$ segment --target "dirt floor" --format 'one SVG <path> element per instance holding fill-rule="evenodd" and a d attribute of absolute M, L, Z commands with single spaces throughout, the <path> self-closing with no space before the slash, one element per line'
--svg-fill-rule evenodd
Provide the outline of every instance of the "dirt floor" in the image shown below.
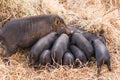
<path fill-rule="evenodd" d="M 28 51 L 20 51 L 10 57 L 10 65 L 5 64 L 2 60 L 0 55 L 0 58 L 0 80 L 120 80 L 120 53 L 120 0 L 0 0 L 0 28 L 6 22 L 11 19 L 17 18 L 34 15 L 45 14 L 57 14 L 62 17 L 65 21 L 67 25 L 73 25 L 76 27 L 82 27 L 88 31 L 92 31 L 93 32 L 98 33 L 102 30 L 106 31 L 105 32 L 104 35 L 106 39 L 107 43 L 107 46 L 109 50 L 111 58 L 111 62 L 112 72 L 109 72 L 106 65 L 102 66 L 101 74 L 98 78 L 96 75 L 97 73 L 97 69 L 96 62 L 90 62 L 89 65 L 88 65 L 83 68 L 65 68 L 62 66 L 59 68 L 43 68 L 39 70 L 36 71 L 32 68 L 28 67 Z M 0 47 L 0 54 L 4 52 L 3 51 Z"/>

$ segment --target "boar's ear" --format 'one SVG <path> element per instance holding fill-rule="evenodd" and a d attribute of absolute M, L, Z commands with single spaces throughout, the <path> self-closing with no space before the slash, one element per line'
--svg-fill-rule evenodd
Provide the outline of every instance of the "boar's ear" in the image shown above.
<path fill-rule="evenodd" d="M 55 26 L 61 25 L 59 24 L 61 23 L 59 18 L 55 18 L 54 25 L 55 23 Z"/>

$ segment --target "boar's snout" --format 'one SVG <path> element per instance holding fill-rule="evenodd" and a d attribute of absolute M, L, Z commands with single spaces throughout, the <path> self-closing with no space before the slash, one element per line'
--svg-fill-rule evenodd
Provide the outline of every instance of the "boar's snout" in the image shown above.
<path fill-rule="evenodd" d="M 65 30 L 67 34 L 73 34 L 73 30 L 68 29 L 70 28 L 65 27 Z"/>
<path fill-rule="evenodd" d="M 53 30 L 55 31 L 59 34 L 63 33 L 72 34 L 74 32 L 68 28 L 67 27 L 64 21 L 61 17 L 57 16 L 54 17 L 54 21 Z"/>

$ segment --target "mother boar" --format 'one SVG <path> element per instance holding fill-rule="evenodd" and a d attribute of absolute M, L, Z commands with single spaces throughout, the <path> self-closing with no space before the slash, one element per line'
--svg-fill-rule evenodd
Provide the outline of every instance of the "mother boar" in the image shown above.
<path fill-rule="evenodd" d="M 53 31 L 54 31 L 60 34 L 65 32 L 67 33 L 71 33 L 72 31 L 67 28 L 65 23 L 62 18 L 61 18 L 57 15 L 38 15 L 40 16 L 35 16 L 22 18 L 18 19 L 12 20 L 6 23 L 0 31 L 0 39 L 4 45 L 5 52 L 3 56 L 5 57 L 9 57 L 10 56 L 14 53 L 16 52 L 17 48 L 27 48 L 31 46 L 39 39 L 49 33 Z"/>

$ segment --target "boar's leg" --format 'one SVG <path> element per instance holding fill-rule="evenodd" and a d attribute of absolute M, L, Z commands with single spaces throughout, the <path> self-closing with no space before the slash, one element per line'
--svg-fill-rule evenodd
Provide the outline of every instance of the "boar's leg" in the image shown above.
<path fill-rule="evenodd" d="M 7 58 L 11 56 L 12 56 L 12 53 L 13 55 L 16 51 L 16 47 L 17 49 L 16 45 L 8 45 L 4 47 L 5 50 L 4 57 L 8 57 Z"/>
<path fill-rule="evenodd" d="M 111 65 L 109 64 L 111 64 L 109 59 L 106 63 L 109 71 L 111 71 Z"/>
<path fill-rule="evenodd" d="M 34 67 L 35 65 L 35 69 L 39 64 L 39 60 L 36 60 L 35 56 L 37 55 L 31 54 L 28 55 L 29 59 L 29 67 L 33 67 L 32 66 Z"/>
<path fill-rule="evenodd" d="M 30 55 L 28 55 L 29 59 L 29 63 L 28 66 L 31 67 L 35 65 L 35 60 L 34 62 Z"/>
<path fill-rule="evenodd" d="M 14 52 L 15 54 L 16 48 L 17 47 L 11 48 L 13 47 L 9 48 L 8 46 L 4 45 L 3 49 L 4 48 L 3 58 L 3 62 L 9 65 L 10 61 L 9 62 L 9 58 Z"/>
<path fill-rule="evenodd" d="M 31 64 L 30 62 L 29 66 L 34 68 L 34 70 L 39 70 L 40 68 L 39 62 L 40 63 L 39 61 L 34 61 L 32 58 Z"/>
<path fill-rule="evenodd" d="M 9 52 L 5 45 L 3 47 L 4 51 L 2 57 L 3 55 L 3 59 L 2 59 L 4 63 L 5 63 L 9 64 L 9 60 L 7 56 L 5 55 L 9 53 Z"/>

